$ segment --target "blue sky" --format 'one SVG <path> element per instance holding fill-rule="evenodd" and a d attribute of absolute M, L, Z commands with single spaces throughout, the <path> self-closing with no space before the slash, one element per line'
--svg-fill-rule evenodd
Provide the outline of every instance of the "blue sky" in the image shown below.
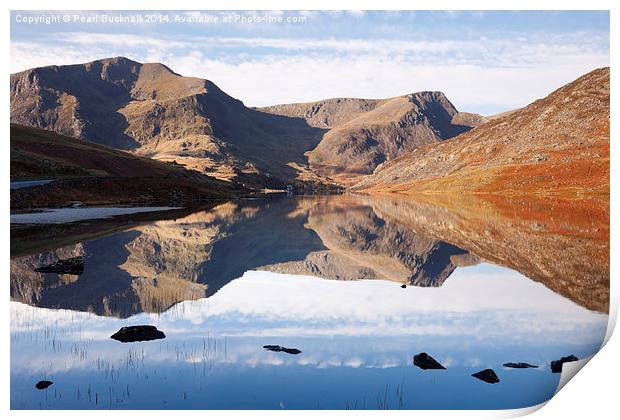
<path fill-rule="evenodd" d="M 143 62 L 163 62 L 179 74 L 208 78 L 250 107 L 289 102 L 302 102 L 340 96 L 378 98 L 395 96 L 423 90 L 442 90 L 459 110 L 491 114 L 525 105 L 595 68 L 609 65 L 609 13 L 580 11 L 474 12 L 421 11 L 407 12 L 303 11 L 210 12 L 166 11 L 160 13 L 168 17 L 168 23 L 79 23 L 25 24 L 24 17 L 65 15 L 82 17 L 132 15 L 137 12 L 27 12 L 13 11 L 11 17 L 11 72 L 17 72 L 35 66 L 84 62 L 104 57 L 121 55 Z M 250 23 L 234 21 L 234 14 L 246 17 L 301 18 L 303 23 Z M 219 17 L 219 23 L 181 23 L 174 20 L 206 18 Z M 225 16 L 233 16 L 233 22 L 222 22 Z"/>

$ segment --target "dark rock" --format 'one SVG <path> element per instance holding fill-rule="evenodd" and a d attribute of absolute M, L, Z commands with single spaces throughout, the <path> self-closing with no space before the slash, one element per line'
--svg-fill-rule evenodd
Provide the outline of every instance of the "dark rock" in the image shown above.
<path fill-rule="evenodd" d="M 406 284 L 402 284 L 400 287 L 404 289 L 407 287 Z"/>
<path fill-rule="evenodd" d="M 574 355 L 570 355 L 568 356 L 560 358 L 562 359 L 556 360 L 551 362 L 550 366 L 553 373 L 561 373 L 562 371 L 562 367 L 565 362 L 572 362 L 580 360 Z"/>
<path fill-rule="evenodd" d="M 117 332 L 111 336 L 111 338 L 124 343 L 129 342 L 158 340 L 165 338 L 165 334 L 154 326 L 146 325 L 140 325 L 138 326 L 133 326 L 123 327 Z"/>
<path fill-rule="evenodd" d="M 496 374 L 492 369 L 486 369 L 479 372 L 472 374 L 472 376 L 478 379 L 488 383 L 496 383 L 500 382 L 500 380 Z"/>
<path fill-rule="evenodd" d="M 414 365 L 424 370 L 431 369 L 447 369 L 443 366 L 432 357 L 426 353 L 423 352 L 414 356 L 413 361 L 414 359 Z"/>
<path fill-rule="evenodd" d="M 533 365 L 528 363 L 522 362 L 510 362 L 502 364 L 504 367 L 511 368 L 521 369 L 528 368 L 538 368 L 538 365 Z"/>
<path fill-rule="evenodd" d="M 294 348 L 290 348 L 282 347 L 278 345 L 266 345 L 262 347 L 270 351 L 279 352 L 284 352 L 290 354 L 297 354 L 301 353 L 301 350 Z"/>
<path fill-rule="evenodd" d="M 84 260 L 82 256 L 75 257 L 63 260 L 60 260 L 50 265 L 37 268 L 33 271 L 43 273 L 49 273 L 66 274 L 81 275 L 84 270 Z"/>
<path fill-rule="evenodd" d="M 47 388 L 53 384 L 53 382 L 51 381 L 45 380 L 41 380 L 35 384 L 35 388 L 39 390 L 43 390 Z"/>
<path fill-rule="evenodd" d="M 264 345 L 263 348 L 268 350 L 275 351 L 280 351 L 281 347 L 282 346 L 276 345 Z"/>

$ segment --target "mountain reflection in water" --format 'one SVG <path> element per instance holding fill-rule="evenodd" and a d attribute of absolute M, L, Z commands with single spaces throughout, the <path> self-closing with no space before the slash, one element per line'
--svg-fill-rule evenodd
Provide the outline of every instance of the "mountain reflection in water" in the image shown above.
<path fill-rule="evenodd" d="M 385 279 L 418 286 L 441 286 L 456 267 L 474 264 L 484 260 L 517 270 L 589 309 L 607 311 L 609 298 L 609 219 L 590 210 L 582 219 L 567 220 L 561 214 L 575 215 L 575 208 L 564 209 L 562 214 L 542 212 L 538 215 L 528 208 L 527 218 L 517 205 L 502 213 L 502 208 L 479 205 L 473 210 L 458 205 L 458 211 L 423 202 L 391 197 L 330 196 L 230 202 L 176 219 L 147 223 L 99 238 L 29 256 L 13 258 L 11 262 L 11 297 L 15 300 L 37 306 L 88 311 L 107 316 L 125 317 L 142 312 L 161 312 L 177 302 L 211 296 L 224 285 L 251 269 L 291 274 L 303 274 L 338 280 Z M 34 268 L 77 255 L 85 255 L 84 273 L 80 276 L 35 273 Z M 47 247 L 54 248 L 52 238 Z"/>
<path fill-rule="evenodd" d="M 77 226 L 66 226 L 76 240 L 62 237 L 63 248 L 54 249 L 54 239 L 28 237 L 39 252 L 14 257 L 11 262 L 11 404 L 13 408 L 516 408 L 541 403 L 552 396 L 560 376 L 549 371 L 549 362 L 572 353 L 584 359 L 599 349 L 606 331 L 609 294 L 609 213 L 604 204 L 488 199 L 456 202 L 427 197 L 414 200 L 400 197 L 330 196 L 233 201 L 171 219 L 122 225 L 121 231 L 93 221 L 85 234 L 76 233 Z M 125 344 L 115 342 L 108 337 L 124 325 L 156 325 L 167 337 L 160 341 Z M 84 254 L 84 273 L 78 276 L 34 272 L 35 268 Z M 412 365 L 412 355 L 426 351 L 448 369 L 440 372 L 421 371 Z M 492 386 L 470 377 L 471 373 L 493 367 L 502 381 Z M 539 369 L 507 370 L 501 364 L 511 361 L 539 364 Z M 263 350 L 267 344 L 303 350 L 295 355 Z M 45 393 L 35 389 L 34 384 L 43 378 L 55 382 Z M 20 230 L 13 230 L 12 241 L 19 241 Z M 400 288 L 401 283 L 416 287 Z"/>

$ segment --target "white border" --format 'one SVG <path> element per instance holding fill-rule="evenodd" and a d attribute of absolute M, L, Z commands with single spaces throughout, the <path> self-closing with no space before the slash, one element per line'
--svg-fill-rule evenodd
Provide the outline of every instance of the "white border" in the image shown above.
<path fill-rule="evenodd" d="M 161 0 L 108 0 L 104 3 L 88 3 L 83 0 L 57 0 L 53 2 L 42 0 L 7 1 L 2 11 L 2 29 L 4 56 L 5 91 L 3 104 L 3 142 L 4 160 L 9 156 L 9 107 L 8 92 L 10 28 L 8 24 L 10 9 L 21 10 L 187 10 L 376 10 L 605 10 L 611 10 L 611 68 L 615 69 L 617 62 L 617 40 L 620 23 L 617 1 L 607 0 L 589 0 L 585 2 L 572 2 L 556 0 L 475 0 L 461 1 L 455 0 L 411 1 L 383 0 L 379 2 L 370 0 L 341 0 L 337 2 L 326 0 L 307 1 L 263 0 L 259 2 L 248 0 L 207 0 L 201 1 L 177 0 L 173 2 Z M 618 256 L 615 238 L 619 237 L 617 222 L 611 217 L 611 296 L 610 325 L 608 329 L 605 346 L 579 374 L 579 379 L 572 381 L 541 410 L 536 411 L 546 404 L 521 410 L 487 411 L 413 411 L 367 412 L 323 411 L 317 414 L 324 418 L 354 417 L 359 418 L 412 418 L 467 418 L 476 419 L 514 417 L 535 412 L 533 419 L 579 418 L 585 417 L 599 419 L 615 418 L 618 412 L 616 400 L 617 396 L 618 363 L 614 355 L 620 353 L 620 347 L 617 337 L 611 336 L 617 318 L 618 306 L 617 279 L 618 271 L 614 256 Z M 3 385 L 0 389 L 0 408 L 6 413 L 9 409 L 9 263 L 9 228 L 8 219 L 9 197 L 9 167 L 6 163 L 0 167 L 4 177 L 3 194 L 6 221 L 2 226 L 3 237 L 1 263 L 4 269 L 4 295 L 0 300 L 2 307 L 2 343 L 0 349 L 2 360 L 0 373 Z M 304 411 L 300 412 L 256 411 L 235 412 L 193 411 L 151 411 L 147 413 L 136 413 L 129 411 L 115 411 L 113 417 L 120 418 L 146 414 L 154 419 L 175 417 L 194 418 L 214 417 L 221 418 L 235 418 L 241 415 L 261 419 L 310 418 L 316 416 L 316 412 Z M 617 190 L 618 172 L 611 164 L 611 214 L 616 215 L 618 210 Z M 46 418 L 76 418 L 85 416 L 84 411 L 48 411 L 42 414 Z M 617 154 L 615 145 L 618 122 L 612 117 L 611 155 L 614 162 Z M 615 115 L 619 89 L 612 89 L 611 116 Z M 24 411 L 7 413 L 16 418 L 32 418 L 36 413 Z M 109 412 L 87 412 L 90 418 L 101 418 L 110 416 Z M 611 71 L 612 88 L 616 86 L 615 70 Z"/>

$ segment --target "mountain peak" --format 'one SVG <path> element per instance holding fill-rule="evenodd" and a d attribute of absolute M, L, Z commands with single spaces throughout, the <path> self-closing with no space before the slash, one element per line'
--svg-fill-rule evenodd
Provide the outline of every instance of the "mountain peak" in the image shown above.
<path fill-rule="evenodd" d="M 483 124 L 475 130 L 461 135 L 440 146 L 432 144 L 407 153 L 379 167 L 374 174 L 352 187 L 357 190 L 410 192 L 447 191 L 485 193 L 501 191 L 516 191 L 540 194 L 592 195 L 609 194 L 609 117 L 610 85 L 609 68 L 601 68 L 584 75 L 525 107 L 489 120 L 465 113 L 457 114 L 451 122 L 460 123 L 478 120 Z"/>
<path fill-rule="evenodd" d="M 141 65 L 142 63 L 135 61 L 123 56 L 116 56 L 112 57 L 109 57 L 98 59 L 84 64 L 90 64 L 97 63 L 106 64 L 125 65 L 130 64 L 137 65 Z"/>
<path fill-rule="evenodd" d="M 441 91 L 419 91 L 403 96 L 410 97 L 424 97 L 436 99 L 440 100 L 443 99 L 447 99 L 446 95 Z"/>

